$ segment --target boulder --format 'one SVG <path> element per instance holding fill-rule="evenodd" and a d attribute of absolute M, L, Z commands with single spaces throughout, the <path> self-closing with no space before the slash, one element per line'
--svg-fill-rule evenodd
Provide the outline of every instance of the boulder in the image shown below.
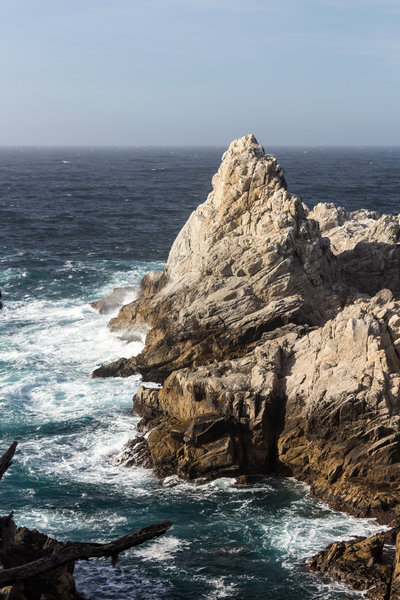
<path fill-rule="evenodd" d="M 117 312 L 121 306 L 136 297 L 137 293 L 137 289 L 132 286 L 128 286 L 124 287 L 120 287 L 114 288 L 112 293 L 98 300 L 94 301 L 90 303 L 91 307 L 101 314 L 108 315 Z"/>

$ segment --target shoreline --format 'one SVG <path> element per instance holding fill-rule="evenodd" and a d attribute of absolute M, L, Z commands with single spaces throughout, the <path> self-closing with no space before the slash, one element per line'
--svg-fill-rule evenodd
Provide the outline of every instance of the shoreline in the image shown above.
<path fill-rule="evenodd" d="M 13 337 L 13 346 L 3 348 L 18 379 L 7 386 L 4 433 L 22 441 L 31 458 L 15 465 L 18 481 L 11 489 L 13 494 L 23 494 L 14 502 L 20 516 L 17 521 L 32 527 L 43 522 L 41 529 L 60 539 L 64 536 L 102 541 L 104 527 L 113 529 L 119 536 L 125 532 L 124 523 L 135 529 L 142 516 L 155 514 L 175 520 L 177 514 L 182 524 L 171 533 L 171 543 L 151 548 L 151 562 L 135 555 L 122 561 L 134 580 L 137 568 L 147 576 L 155 578 L 161 590 L 166 590 L 164 584 L 193 595 L 197 570 L 186 565 L 185 548 L 211 575 L 220 558 L 216 537 L 225 540 L 223 552 L 229 552 L 231 568 L 243 569 L 243 564 L 236 561 L 235 547 L 244 560 L 251 549 L 237 528 L 245 526 L 257 532 L 258 559 L 247 564 L 246 571 L 255 577 L 253 585 L 237 577 L 236 596 L 250 588 L 254 597 L 261 597 L 267 575 L 276 571 L 271 561 L 276 554 L 278 576 L 273 584 L 282 596 L 304 585 L 306 597 L 319 597 L 317 591 L 324 589 L 323 580 L 300 573 L 294 565 L 303 563 L 303 550 L 313 548 L 313 553 L 336 538 L 346 539 L 352 534 L 364 536 L 374 532 L 364 520 L 359 521 L 328 509 L 323 504 L 302 496 L 303 484 L 286 487 L 279 481 L 269 480 L 272 487 L 257 491 L 257 486 L 221 489 L 224 479 L 198 487 L 179 482 L 176 488 L 164 488 L 149 471 L 138 469 L 128 472 L 108 465 L 108 454 L 120 448 L 129 435 L 129 429 L 138 419 L 128 417 L 129 399 L 136 389 L 136 377 L 104 381 L 84 379 L 95 361 L 131 355 L 134 351 L 105 329 L 106 316 L 98 320 L 89 308 L 80 309 L 76 302 L 94 298 L 95 283 L 131 284 L 130 272 L 148 268 L 148 264 L 129 264 L 120 258 L 121 251 L 108 247 L 106 238 L 97 262 L 96 241 L 90 236 L 82 238 L 85 247 L 95 245 L 93 254 L 81 256 L 80 248 L 64 249 L 65 257 L 57 254 L 50 264 L 31 261 L 27 255 L 15 257 L 16 270 L 7 274 L 7 290 L 12 290 L 18 305 L 14 318 L 10 321 L 11 297 L 8 292 L 4 315 L 6 327 Z M 106 580 L 95 563 L 84 570 L 86 582 L 94 578 L 107 599 L 129 594 L 129 583 L 117 573 L 108 572 Z M 212 513 L 206 513 L 212 505 L 233 535 L 227 539 Z M 189 520 L 200 533 L 204 527 L 208 533 L 201 543 L 183 521 L 190 514 Z M 227 590 L 235 581 L 227 568 L 220 571 Z M 130 244 L 134 257 L 137 249 L 122 228 L 122 248 Z M 327 583 L 328 597 L 339 597 L 339 588 Z M 176 581 L 171 570 L 175 566 L 182 569 L 182 581 Z M 23 286 L 32 290 L 30 301 L 20 298 Z M 212 594 L 213 584 L 204 579 L 200 588 Z M 41 478 L 32 478 L 31 468 L 44 468 Z M 315 174 L 310 179 L 315 195 L 320 187 Z M 338 181 L 332 187 L 337 198 L 344 181 Z M 175 195 L 165 183 L 164 193 L 167 199 Z M 193 190 L 196 184 L 186 172 L 188 186 Z M 66 176 L 79 166 L 62 167 Z M 315 547 L 312 540 L 319 535 L 324 542 Z M 107 252 L 114 261 L 101 262 Z M 149 249 L 143 241 L 141 257 Z M 96 595 L 96 584 L 93 580 L 90 590 Z M 178 198 L 177 205 L 182 211 L 184 202 Z M 360 206 L 360 193 L 353 202 Z M 381 207 L 385 198 L 379 197 L 377 202 Z M 152 244 L 153 254 L 161 246 Z M 297 173 L 305 161 L 300 158 Z M 228 358 L 235 361 L 246 354 Z M 79 176 L 76 180 L 78 194 L 80 189 Z M 240 280 L 246 287 L 246 274 Z M 346 216 L 345 227 L 352 224 Z M 168 515 L 158 512 L 162 506 Z M 317 171 L 324 166 L 317 162 Z M 164 560 L 159 553 L 163 547 Z M 274 505 L 277 512 L 269 512 Z M 91 210 L 90 204 L 82 211 Z"/>
<path fill-rule="evenodd" d="M 164 385 L 160 390 L 140 388 L 134 400 L 135 412 L 143 418 L 138 430 L 149 435 L 132 441 L 124 451 L 130 464 L 151 466 L 159 477 L 176 474 L 184 479 L 212 479 L 222 476 L 246 477 L 258 474 L 285 473 L 309 483 L 314 494 L 341 510 L 397 526 L 399 513 L 400 439 L 397 392 L 400 384 L 400 306 L 399 254 L 400 218 L 364 210 L 349 213 L 333 204 L 319 204 L 310 212 L 298 198 L 287 193 L 283 169 L 258 144 L 253 135 L 232 142 L 213 181 L 213 190 L 204 204 L 196 208 L 174 242 L 164 273 L 150 272 L 142 280 L 138 299 L 124 307 L 109 324 L 111 331 L 129 331 L 146 324 L 149 328 L 144 349 L 137 357 L 125 358 L 95 370 L 92 377 L 128 377 L 135 372 Z"/>

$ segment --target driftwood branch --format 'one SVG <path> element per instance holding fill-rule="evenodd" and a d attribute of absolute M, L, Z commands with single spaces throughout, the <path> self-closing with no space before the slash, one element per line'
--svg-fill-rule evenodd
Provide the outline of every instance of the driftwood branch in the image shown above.
<path fill-rule="evenodd" d="M 103 544 L 79 542 L 68 542 L 59 550 L 53 554 L 28 563 L 6 569 L 0 568 L 0 589 L 4 587 L 22 582 L 77 560 L 87 560 L 93 557 L 111 557 L 114 566 L 120 552 L 141 544 L 165 533 L 173 524 L 169 521 L 164 521 L 130 533 L 116 540 Z M 0 553 L 5 555 L 14 542 L 16 527 L 13 520 L 13 512 L 7 516 L 0 518 Z M 13 443 L 0 459 L 0 479 L 10 466 L 17 447 L 17 441 Z"/>
<path fill-rule="evenodd" d="M 12 459 L 15 453 L 18 442 L 14 441 L 10 447 L 3 455 L 0 459 L 0 480 L 4 474 L 12 463 Z"/>
<path fill-rule="evenodd" d="M 114 562 L 120 552 L 141 544 L 146 541 L 164 534 L 172 524 L 170 521 L 166 521 L 151 525 L 122 537 L 111 542 L 103 544 L 76 542 L 68 542 L 58 551 L 51 555 L 20 566 L 2 570 L 0 570 L 0 588 L 24 581 L 31 578 L 39 575 L 75 560 L 87 560 L 92 557 L 111 556 Z"/>

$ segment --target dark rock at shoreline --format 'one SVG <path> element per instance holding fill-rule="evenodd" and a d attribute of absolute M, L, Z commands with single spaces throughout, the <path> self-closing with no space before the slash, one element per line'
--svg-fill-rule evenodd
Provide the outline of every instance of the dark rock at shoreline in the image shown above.
<path fill-rule="evenodd" d="M 74 577 L 73 578 L 74 563 L 70 563 L 18 584 L 0 589 L 0 598 L 6 600 L 83 600 L 82 596 L 76 593 Z M 6 556 L 0 557 L 0 568 L 9 568 L 19 566 L 55 553 L 62 548 L 63 544 L 37 531 L 22 527 L 17 529 L 14 543 L 7 551 Z"/>
<path fill-rule="evenodd" d="M 364 537 L 358 537 L 352 540 L 343 542 L 335 542 L 309 560 L 307 564 L 310 571 L 318 571 L 336 579 L 343 581 L 353 589 L 362 591 L 366 591 L 366 597 L 372 600 L 400 600 L 400 536 L 397 528 L 368 538 Z"/>
<path fill-rule="evenodd" d="M 144 436 L 138 436 L 132 440 L 128 441 L 117 454 L 113 455 L 110 460 L 111 463 L 116 466 L 130 467 L 135 466 L 140 466 L 144 468 L 153 468 L 154 465 L 147 441 Z"/>

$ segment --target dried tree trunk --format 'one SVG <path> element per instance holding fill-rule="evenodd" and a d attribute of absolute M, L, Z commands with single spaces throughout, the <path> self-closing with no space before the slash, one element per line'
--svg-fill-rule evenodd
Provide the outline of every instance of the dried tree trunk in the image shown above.
<path fill-rule="evenodd" d="M 5 553 L 14 541 L 15 538 L 16 528 L 13 518 L 13 511 L 8 516 L 0 517 L 0 556 Z M 0 480 L 12 463 L 12 459 L 15 453 L 18 442 L 14 441 L 7 451 L 0 457 Z"/>
<path fill-rule="evenodd" d="M 114 562 L 119 553 L 130 548 L 141 544 L 146 541 L 164 534 L 172 524 L 169 520 L 161 523 L 154 524 L 129 534 L 111 542 L 103 544 L 75 542 L 69 542 L 64 545 L 63 548 L 51 555 L 20 566 L 2 570 L 0 572 L 0 588 L 17 583 L 44 573 L 48 571 L 76 560 L 87 560 L 92 557 L 111 556 Z"/>
<path fill-rule="evenodd" d="M 10 447 L 3 455 L 0 459 L 0 480 L 4 474 L 12 463 L 12 459 L 16 450 L 16 448 L 18 444 L 18 442 L 14 441 Z"/>

